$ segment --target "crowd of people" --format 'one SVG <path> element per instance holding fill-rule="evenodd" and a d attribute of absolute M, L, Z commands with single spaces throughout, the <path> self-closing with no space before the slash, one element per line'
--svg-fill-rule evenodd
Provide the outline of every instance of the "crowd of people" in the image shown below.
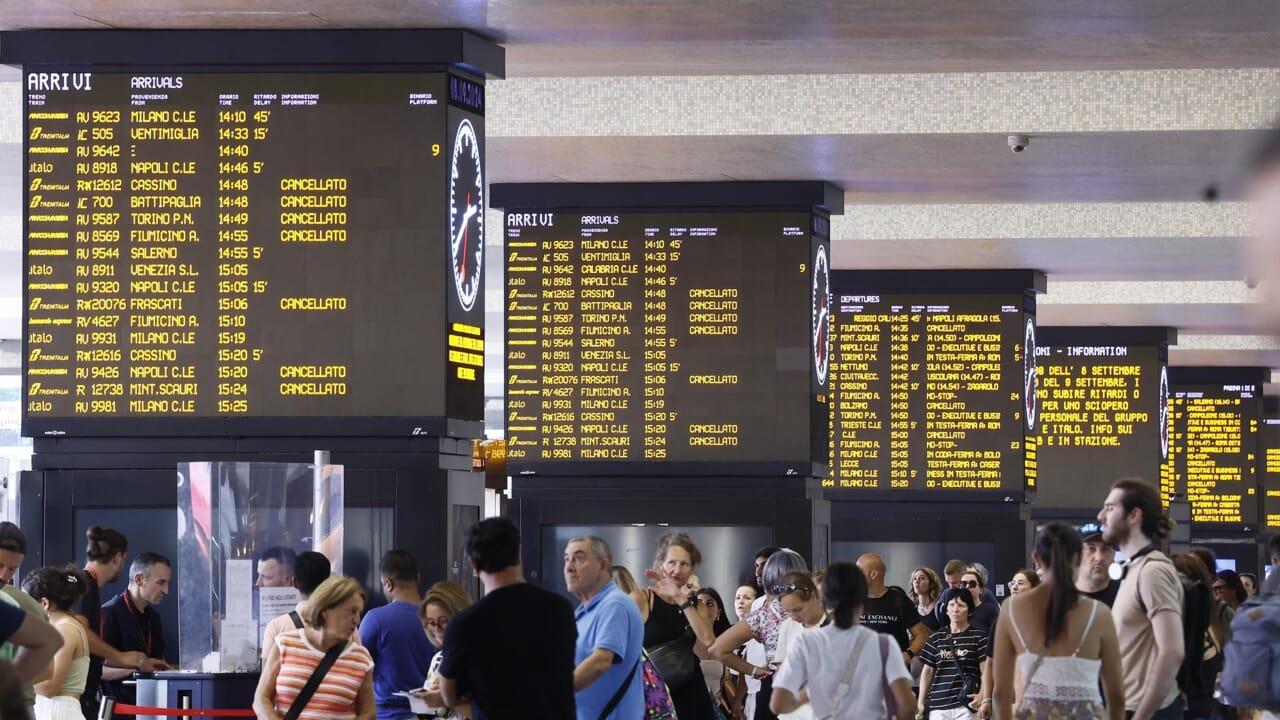
<path fill-rule="evenodd" d="M 1028 566 L 1011 574 L 1004 605 L 989 588 L 989 573 L 981 563 L 952 559 L 938 572 L 926 566 L 895 572 L 874 552 L 814 570 L 799 552 L 778 547 L 761 547 L 728 604 L 694 575 L 704 560 L 694 539 L 682 531 L 663 535 L 640 582 L 615 561 L 605 539 L 577 536 L 564 547 L 563 581 L 578 603 L 524 581 L 518 528 L 504 517 L 484 520 L 469 530 L 466 551 L 486 591 L 477 602 L 452 581 L 423 587 L 415 558 L 403 549 L 386 552 L 379 569 L 385 605 L 366 611 L 366 590 L 352 578 L 335 576 L 325 555 L 273 547 L 258 559 L 258 584 L 297 588 L 297 607 L 266 624 L 262 645 L 263 667 L 252 708 L 262 720 L 414 720 L 419 717 L 610 720 L 792 720 L 874 718 L 957 720 L 996 718 L 1207 720 L 1251 718 L 1254 709 L 1227 706 L 1213 689 L 1233 648 L 1230 629 L 1235 611 L 1253 594 L 1280 592 L 1280 572 L 1265 581 L 1223 569 L 1203 546 L 1169 557 L 1157 549 L 1172 527 L 1152 486 L 1131 480 L 1116 482 L 1095 521 L 1078 527 L 1054 522 L 1038 532 Z M 0 719 L 78 720 L 97 716 L 98 696 L 128 698 L 121 680 L 133 672 L 166 669 L 158 606 L 167 594 L 172 571 L 165 557 L 143 551 L 128 564 L 128 589 L 103 603 L 98 590 L 125 571 L 128 542 L 117 530 L 90 527 L 85 566 L 38 567 L 14 585 L 27 539 L 13 523 L 0 523 L 0 688 Z M 1271 564 L 1280 565 L 1279 536 L 1270 543 Z"/>
<path fill-rule="evenodd" d="M 753 579 L 734 591 L 732 609 L 713 588 L 700 587 L 694 574 L 703 560 L 693 537 L 679 532 L 663 535 L 640 587 L 614 560 L 608 542 L 588 535 L 571 539 L 564 551 L 564 578 L 578 605 L 523 581 L 517 528 L 505 519 L 486 520 L 471 531 L 467 549 L 486 589 L 485 597 L 455 618 L 444 638 L 439 703 L 472 718 L 659 718 L 702 719 L 918 718 L 1197 719 L 1253 717 L 1254 709 L 1226 706 L 1213 690 L 1232 645 L 1223 630 L 1250 590 L 1203 548 L 1169 557 L 1158 549 L 1172 528 L 1155 489 L 1141 481 L 1117 481 L 1094 521 L 1081 526 L 1053 523 L 1040 530 L 1030 554 L 1031 566 L 1012 573 L 1003 606 L 990 590 L 988 572 L 980 563 L 950 560 L 941 571 L 922 566 L 902 574 L 907 590 L 887 580 L 893 577 L 882 556 L 870 553 L 814 571 L 793 549 L 764 547 L 756 554 Z M 1280 537 L 1271 543 L 1272 565 L 1280 564 Z M 1279 574 L 1262 588 L 1275 592 Z"/>

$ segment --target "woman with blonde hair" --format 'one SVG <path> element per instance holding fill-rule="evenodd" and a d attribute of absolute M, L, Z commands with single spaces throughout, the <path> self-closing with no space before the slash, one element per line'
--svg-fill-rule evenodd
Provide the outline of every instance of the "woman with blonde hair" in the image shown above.
<path fill-rule="evenodd" d="M 453 582 L 443 581 L 436 583 L 429 588 L 420 606 L 418 614 L 428 638 L 434 647 L 443 648 L 445 631 L 449 622 L 473 603 L 463 587 Z M 443 659 L 443 649 L 432 658 L 423 687 L 425 691 L 424 700 L 429 707 L 438 708 L 437 717 L 470 717 L 470 708 L 466 707 L 453 711 L 446 709 L 440 694 L 440 683 L 439 668 Z"/>
<path fill-rule="evenodd" d="M 264 664 L 252 707 L 260 720 L 280 720 L 299 701 L 302 690 L 327 656 L 337 656 L 323 677 L 324 693 L 317 692 L 304 700 L 298 720 L 373 720 L 376 711 L 372 683 L 372 658 L 364 647 L 348 642 L 358 627 L 365 600 L 364 590 L 351 578 L 336 576 L 324 581 L 310 597 L 302 616 L 304 628 L 278 634 Z"/>
<path fill-rule="evenodd" d="M 705 651 L 715 639 L 708 611 L 687 589 L 687 583 L 702 559 L 700 552 L 690 536 L 682 531 L 663 534 L 658 540 L 653 568 L 646 571 L 646 577 L 654 583 L 651 587 L 629 593 L 639 608 L 644 627 L 644 646 L 653 662 L 664 675 L 677 716 L 682 720 L 715 720 L 714 708 L 700 669 L 700 657 L 709 656 Z"/>

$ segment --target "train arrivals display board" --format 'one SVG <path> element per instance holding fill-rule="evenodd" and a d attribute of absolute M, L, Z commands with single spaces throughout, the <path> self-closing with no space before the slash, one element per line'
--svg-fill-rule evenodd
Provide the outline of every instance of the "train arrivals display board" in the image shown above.
<path fill-rule="evenodd" d="M 483 289 L 485 195 L 482 85 L 446 72 L 212 72 L 27 66 L 23 78 L 25 225 L 24 300 L 25 379 L 24 428 L 28 435 L 196 434 L 206 432 L 288 434 L 415 434 L 440 417 L 481 420 L 483 400 Z"/>
<path fill-rule="evenodd" d="M 1244 530 L 1256 528 L 1259 509 L 1258 496 L 1258 470 L 1259 434 L 1262 418 L 1261 384 L 1252 383 L 1182 383 L 1177 380 L 1177 367 L 1171 370 L 1171 431 L 1170 458 L 1167 464 L 1170 475 L 1162 482 L 1162 489 L 1182 494 L 1191 502 L 1192 524 Z"/>
<path fill-rule="evenodd" d="M 1003 494 L 1021 499 L 1025 485 L 1034 481 L 1037 466 L 1033 436 L 1037 422 L 1034 314 L 1023 294 L 870 294 L 838 278 L 833 292 L 830 412 L 830 475 L 823 486 L 851 493 L 878 491 L 926 491 L 933 495 Z"/>
<path fill-rule="evenodd" d="M 820 233 L 827 220 L 808 212 L 661 212 L 639 211 L 537 212 L 508 210 L 505 216 L 506 428 L 510 471 L 554 466 L 571 474 L 590 463 L 607 463 L 611 473 L 638 463 L 663 465 L 745 463 L 763 469 L 782 464 L 806 476 L 825 440 L 825 388 L 828 370 L 829 260 L 827 243 Z"/>
<path fill-rule="evenodd" d="M 1057 507 L 1069 507 L 1077 503 L 1082 484 L 1096 481 L 1105 487 L 1119 477 L 1140 477 L 1154 482 L 1168 453 L 1168 376 L 1165 359 L 1167 349 L 1153 345 L 1084 344 L 1079 342 L 1047 344 L 1059 328 L 1042 328 L 1037 352 L 1038 392 L 1040 406 L 1039 429 L 1037 434 L 1039 470 L 1036 486 L 1039 501 Z"/>

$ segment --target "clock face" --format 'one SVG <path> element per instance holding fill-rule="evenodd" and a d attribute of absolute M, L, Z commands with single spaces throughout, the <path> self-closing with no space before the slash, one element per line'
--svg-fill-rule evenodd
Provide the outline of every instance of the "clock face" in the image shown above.
<path fill-rule="evenodd" d="M 1026 425 L 1028 430 L 1034 430 L 1038 403 L 1036 395 L 1038 384 L 1036 362 L 1036 341 L 1034 325 L 1032 319 L 1027 319 L 1024 335 L 1024 401 Z"/>
<path fill-rule="evenodd" d="M 818 245 L 813 265 L 812 310 L 812 331 L 813 353 L 819 384 L 825 386 L 827 377 L 829 356 L 830 282 L 826 246 Z"/>
<path fill-rule="evenodd" d="M 1162 365 L 1158 398 L 1158 405 L 1159 427 L 1162 459 L 1168 459 L 1170 430 L 1169 425 L 1169 393 L 1167 373 L 1167 367 Z"/>
<path fill-rule="evenodd" d="M 469 311 L 474 307 L 481 284 L 484 241 L 483 231 L 484 211 L 484 189 L 481 152 L 475 130 L 470 120 L 464 119 L 458 124 L 451 156 L 450 183 L 450 247 L 451 268 L 459 301 L 464 311 Z"/>

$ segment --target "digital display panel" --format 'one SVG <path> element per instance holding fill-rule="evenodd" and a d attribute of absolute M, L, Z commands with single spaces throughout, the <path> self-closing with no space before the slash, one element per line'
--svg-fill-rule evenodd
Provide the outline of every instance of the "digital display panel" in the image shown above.
<path fill-rule="evenodd" d="M 1103 477 L 1108 483 L 1122 477 L 1157 478 L 1168 448 L 1167 415 L 1168 379 L 1161 348 L 1149 346 L 1081 345 L 1044 345 L 1049 333 L 1042 328 L 1041 344 L 1037 348 L 1038 395 L 1040 408 L 1037 457 L 1039 464 L 1037 487 L 1040 501 L 1068 507 L 1082 480 Z"/>
<path fill-rule="evenodd" d="M 1162 482 L 1162 489 L 1172 488 L 1190 500 L 1193 524 L 1240 527 L 1256 525 L 1258 515 L 1257 488 L 1257 453 L 1262 411 L 1260 388 L 1254 384 L 1173 384 L 1171 388 L 1171 437 L 1168 475 Z"/>
<path fill-rule="evenodd" d="M 1036 422 L 1035 328 L 1021 295 L 857 295 L 837 286 L 833 298 L 830 412 L 830 477 L 823 486 L 853 492 L 880 490 L 954 491 L 960 494 L 989 491 L 1020 495 L 1026 483 L 1033 483 L 1037 464 L 1034 444 L 1026 441 Z"/>
<path fill-rule="evenodd" d="M 1267 532 L 1280 532 L 1280 419 L 1268 418 L 1263 420 L 1260 426 L 1259 444 L 1260 462 L 1260 484 L 1262 496 L 1262 527 Z"/>
<path fill-rule="evenodd" d="M 415 418 L 481 419 L 483 398 L 483 120 L 450 100 L 461 92 L 459 79 L 445 73 L 105 72 L 27 68 L 24 78 L 25 168 L 25 427 L 27 434 L 119 434 L 137 432 L 151 417 L 156 433 L 184 434 L 182 419 L 328 418 L 333 424 L 310 429 L 335 434 L 356 432 L 345 418 L 407 418 L 393 430 L 411 433 Z"/>
<path fill-rule="evenodd" d="M 625 462 L 802 462 L 806 475 L 814 456 L 814 434 L 825 431 L 826 333 L 828 270 L 826 243 L 811 234 L 811 213 L 506 212 L 506 430 L 511 471 L 544 463 Z"/>

